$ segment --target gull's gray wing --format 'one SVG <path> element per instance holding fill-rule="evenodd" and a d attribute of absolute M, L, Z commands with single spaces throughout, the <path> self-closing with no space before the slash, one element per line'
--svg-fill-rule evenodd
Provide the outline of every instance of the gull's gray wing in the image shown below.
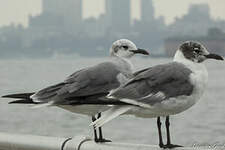
<path fill-rule="evenodd" d="M 123 73 L 120 71 L 120 67 L 111 62 L 105 62 L 92 67 L 87 68 L 76 72 L 74 73 L 70 76 L 63 82 L 46 88 L 36 93 L 32 96 L 31 97 L 34 101 L 39 102 L 45 102 L 54 101 L 55 103 L 64 101 L 71 98 L 76 100 L 76 98 L 80 100 L 83 96 L 84 97 L 95 95 L 105 95 L 109 93 L 112 89 L 116 89 L 120 86 L 120 82 L 118 76 Z"/>
<path fill-rule="evenodd" d="M 150 69 L 151 68 L 144 68 L 146 69 L 139 70 L 133 73 L 133 76 L 137 76 L 137 75 L 142 73 Z"/>
<path fill-rule="evenodd" d="M 111 94 L 111 96 L 124 102 L 130 102 L 135 105 L 135 104 L 140 103 L 152 105 L 163 101 L 173 97 L 177 97 L 183 95 L 189 95 L 192 93 L 193 89 L 193 85 L 190 83 L 189 76 L 192 72 L 190 69 L 186 68 L 183 64 L 175 62 L 174 62 L 166 64 L 160 65 L 159 65 L 137 72 L 135 77 L 127 83 L 119 88 Z M 129 101 L 129 99 L 131 100 L 133 101 Z"/>

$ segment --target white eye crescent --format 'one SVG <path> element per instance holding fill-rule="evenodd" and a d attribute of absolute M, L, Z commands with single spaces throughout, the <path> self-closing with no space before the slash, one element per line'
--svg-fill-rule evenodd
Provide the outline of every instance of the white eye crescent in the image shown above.
<path fill-rule="evenodd" d="M 199 48 L 198 47 L 194 47 L 194 50 L 199 50 Z"/>

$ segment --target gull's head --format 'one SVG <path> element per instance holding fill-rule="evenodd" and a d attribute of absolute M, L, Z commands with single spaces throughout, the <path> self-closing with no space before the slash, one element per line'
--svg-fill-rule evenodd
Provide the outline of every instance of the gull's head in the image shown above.
<path fill-rule="evenodd" d="M 149 54 L 146 50 L 137 48 L 135 44 L 129 40 L 125 39 L 121 39 L 116 41 L 112 44 L 112 45 L 110 49 L 110 55 L 112 56 L 116 56 L 120 57 L 129 58 L 135 55 L 136 54 L 138 54 L 149 55 Z"/>
<path fill-rule="evenodd" d="M 223 57 L 216 54 L 209 53 L 208 51 L 201 43 L 192 41 L 187 41 L 180 45 L 180 46 L 177 52 L 178 53 L 180 53 L 181 51 L 182 57 L 183 57 L 191 61 L 198 63 L 200 63 L 207 59 L 213 59 L 220 60 L 224 60 Z"/>

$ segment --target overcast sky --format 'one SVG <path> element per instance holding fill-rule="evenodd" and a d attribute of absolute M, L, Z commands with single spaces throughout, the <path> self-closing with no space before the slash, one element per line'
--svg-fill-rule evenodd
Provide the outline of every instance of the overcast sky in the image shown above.
<path fill-rule="evenodd" d="M 186 13 L 187 13 L 188 7 L 190 4 L 199 3 L 208 3 L 210 7 L 211 11 L 211 15 L 215 18 L 218 18 L 225 19 L 225 0 L 153 0 L 156 11 L 156 16 L 161 16 L 159 15 L 165 16 L 166 22 L 167 23 L 171 23 L 174 19 L 177 16 L 181 16 Z M 7 25 L 11 23 L 12 22 L 16 24 L 22 24 L 27 27 L 28 17 L 29 14 L 34 15 L 39 14 L 41 11 L 41 0 L 0 0 L 0 26 Z M 84 2 L 84 7 L 83 11 L 84 17 L 88 17 L 93 16 L 98 17 L 99 13 L 104 13 L 104 0 L 83 0 Z M 138 18 L 140 14 L 139 12 L 139 8 L 135 6 L 139 6 L 139 0 L 131 0 L 132 2 L 132 17 L 134 18 Z"/>

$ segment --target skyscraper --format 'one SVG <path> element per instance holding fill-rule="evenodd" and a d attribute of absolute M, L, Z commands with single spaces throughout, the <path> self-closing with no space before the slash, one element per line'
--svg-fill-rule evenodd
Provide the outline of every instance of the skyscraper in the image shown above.
<path fill-rule="evenodd" d="M 61 0 L 42 0 L 42 4 L 43 14 L 50 14 L 59 15 L 61 14 L 62 16 L 63 11 L 61 3 Z"/>
<path fill-rule="evenodd" d="M 152 0 L 141 0 L 141 20 L 144 22 L 150 23 L 150 22 L 154 21 L 154 9 Z"/>
<path fill-rule="evenodd" d="M 210 17 L 210 9 L 208 4 L 193 4 L 191 5 L 190 6 L 188 11 L 190 14 L 191 15 L 192 15 L 196 17 L 198 16 L 199 18 L 204 19 L 202 18 L 206 19 L 204 18 L 209 19 Z"/>
<path fill-rule="evenodd" d="M 64 21 L 65 29 L 70 33 L 76 33 L 80 29 L 82 20 L 82 0 L 44 0 L 42 1 L 43 13 L 44 14 L 50 14 L 56 16 L 62 17 Z"/>
<path fill-rule="evenodd" d="M 113 31 L 120 32 L 125 33 L 123 32 L 128 32 L 130 28 L 131 12 L 131 8 L 130 0 L 106 0 L 106 13 L 107 21 L 109 25 L 109 26 Z"/>
<path fill-rule="evenodd" d="M 64 8 L 62 8 L 64 11 L 64 16 L 66 28 L 67 29 L 69 33 L 75 33 L 79 32 L 80 28 L 81 30 L 82 24 L 82 0 L 61 0 L 61 3 Z"/>

